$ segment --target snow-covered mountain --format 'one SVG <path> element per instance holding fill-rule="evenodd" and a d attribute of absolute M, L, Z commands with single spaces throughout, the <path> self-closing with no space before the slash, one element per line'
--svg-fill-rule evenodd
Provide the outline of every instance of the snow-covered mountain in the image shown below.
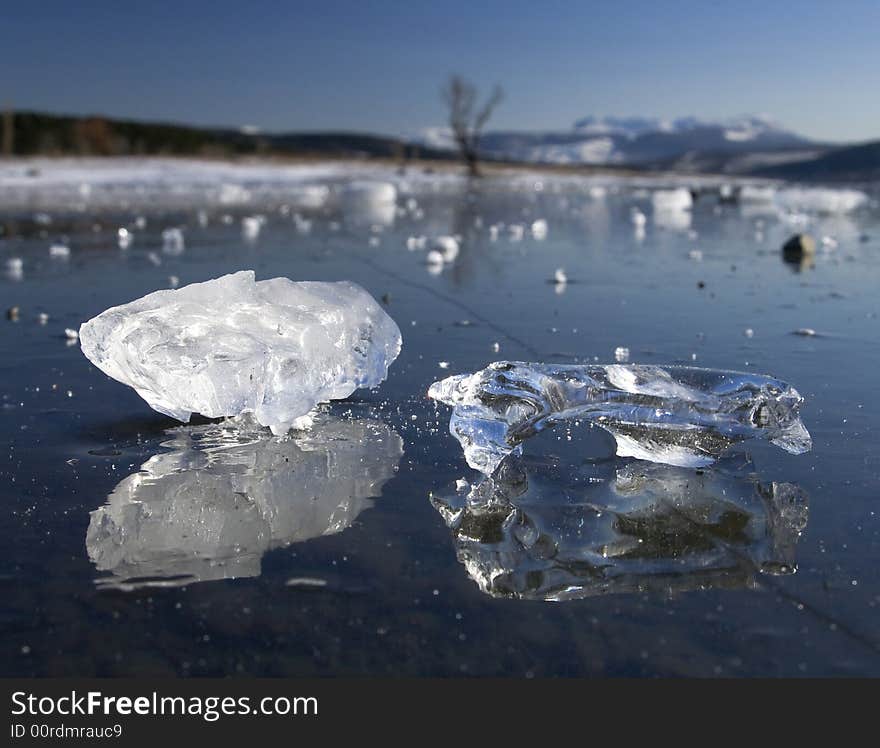
<path fill-rule="evenodd" d="M 708 158 L 715 161 L 733 159 L 750 154 L 801 150 L 816 146 L 811 141 L 783 128 L 767 117 L 751 115 L 722 121 L 702 120 L 692 116 L 669 119 L 653 117 L 586 117 L 576 122 L 570 131 L 523 132 L 489 131 L 482 137 L 480 147 L 485 157 L 531 162 L 585 164 L 611 164 L 635 166 L 673 166 L 681 159 L 693 164 Z M 422 133 L 419 142 L 436 149 L 454 149 L 455 145 L 448 128 L 432 128 Z"/>

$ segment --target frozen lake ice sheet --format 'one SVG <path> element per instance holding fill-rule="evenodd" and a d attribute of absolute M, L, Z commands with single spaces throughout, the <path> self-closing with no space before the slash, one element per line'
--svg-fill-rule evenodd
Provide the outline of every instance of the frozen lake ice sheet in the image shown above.
<path fill-rule="evenodd" d="M 687 367 L 667 367 L 633 364 L 591 365 L 551 365 L 501 361 L 471 375 L 455 375 L 430 385 L 429 397 L 453 407 L 450 430 L 462 446 L 468 465 L 489 475 L 509 453 L 520 452 L 523 442 L 538 432 L 563 421 L 581 420 L 609 431 L 617 441 L 617 456 L 630 456 L 671 465 L 696 467 L 710 464 L 732 445 L 750 438 L 763 438 L 795 455 L 811 449 L 811 439 L 798 414 L 803 399 L 793 387 L 776 379 L 762 375 Z"/>
<path fill-rule="evenodd" d="M 8 676 L 503 676 L 880 675 L 878 463 L 879 410 L 871 405 L 880 358 L 877 334 L 880 215 L 871 202 L 846 215 L 781 215 L 776 206 L 720 205 L 710 192 L 697 190 L 687 233 L 654 222 L 651 189 L 701 184 L 688 177 L 635 178 L 524 173 L 470 182 L 444 173 L 347 164 L 324 167 L 173 164 L 155 168 L 95 159 L 86 164 L 39 164 L 40 175 L 4 180 L 14 161 L 0 164 L 0 295 L 17 316 L 0 320 L 0 581 L 3 595 L 0 659 Z M 483 594 L 457 557 L 458 540 L 428 499 L 446 495 L 458 479 L 477 480 L 448 431 L 449 410 L 424 397 L 427 384 L 453 373 L 478 371 L 491 359 L 589 363 L 612 361 L 617 347 L 628 347 L 631 361 L 772 373 L 797 386 L 815 448 L 798 457 L 756 439 L 731 449 L 752 455 L 746 482 L 798 485 L 809 497 L 809 522 L 796 542 L 796 574 L 699 572 L 687 564 L 702 554 L 685 526 L 647 521 L 642 539 L 674 571 L 678 537 L 689 539 L 681 577 L 607 586 L 606 593 L 554 604 Z M 407 340 L 385 383 L 327 406 L 333 416 L 383 423 L 399 435 L 405 452 L 395 472 L 346 529 L 285 544 L 282 530 L 255 563 L 200 541 L 201 558 L 156 553 L 163 536 L 174 551 L 164 503 L 153 492 L 141 508 L 156 505 L 156 524 L 131 542 L 118 573 L 97 569 L 85 543 L 92 512 L 152 458 L 177 451 L 163 447 L 179 423 L 150 409 L 134 391 L 100 374 L 64 333 L 104 310 L 160 289 L 216 277 L 251 267 L 259 278 L 351 279 L 382 301 Z M 615 477 L 631 460 L 615 457 L 615 442 L 604 430 L 561 426 L 536 434 L 525 447 L 530 517 L 545 504 L 552 538 L 569 496 L 602 505 L 605 493 L 572 482 Z M 367 179 L 397 185 L 393 223 L 347 218 L 343 182 Z M 780 246 L 798 231 L 837 239 L 834 250 L 820 247 L 808 271 L 783 263 Z M 405 248 L 411 237 L 459 236 L 459 254 L 438 276 L 429 274 L 424 251 Z M 750 504 L 756 525 L 736 510 L 715 543 L 762 556 L 736 529 L 759 527 L 763 509 Z M 232 465 L 218 468 L 200 493 L 195 470 L 182 477 L 195 508 L 225 476 L 245 482 Z M 607 517 L 577 510 L 560 560 Z M 224 504 L 205 521 L 234 520 L 235 505 L 259 525 L 260 486 L 254 485 L 254 503 Z M 668 469 L 732 487 L 724 458 L 711 467 Z M 528 231 L 515 243 L 506 226 L 547 220 L 548 236 L 539 243 Z M 162 230 L 180 226 L 187 241 L 180 255 L 162 253 Z M 267 216 L 255 242 L 242 241 L 241 218 Z M 53 261 L 46 248 L 63 237 L 71 250 L 69 262 Z M 570 279 L 562 295 L 547 281 L 559 267 Z M 136 581 L 140 572 L 153 578 L 179 581 L 143 589 Z M 648 216 L 642 236 L 633 235 L 632 208 Z M 281 479 L 292 502 L 299 501 L 295 474 Z M 328 500 L 338 466 L 327 448 Z M 120 226 L 134 238 L 126 251 L 117 246 Z M 169 471 L 155 484 L 172 487 L 178 476 Z M 325 580 L 325 586 L 287 585 L 301 579 Z M 7 273 L 6 260 L 20 259 L 21 273 Z M 195 416 L 188 430 L 210 425 Z M 594 472 L 584 456 L 604 461 Z M 791 335 L 806 327 L 817 336 Z"/>
<path fill-rule="evenodd" d="M 129 385 L 155 410 L 186 422 L 194 412 L 212 418 L 250 413 L 260 423 L 279 435 L 300 424 L 318 403 L 347 397 L 359 388 L 376 386 L 386 378 L 389 367 L 401 350 L 401 334 L 396 324 L 366 291 L 353 282 L 293 282 L 285 277 L 256 281 L 254 271 L 242 271 L 175 290 L 157 291 L 130 303 L 109 309 L 82 325 L 79 336 L 84 355 L 110 377 Z"/>

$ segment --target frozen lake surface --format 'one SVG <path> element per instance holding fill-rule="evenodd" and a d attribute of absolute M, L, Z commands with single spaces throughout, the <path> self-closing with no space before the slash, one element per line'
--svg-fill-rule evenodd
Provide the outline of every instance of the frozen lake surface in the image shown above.
<path fill-rule="evenodd" d="M 877 385 L 880 213 L 874 192 L 808 192 L 763 185 L 744 190 L 742 202 L 727 200 L 723 180 L 676 178 L 633 179 L 519 174 L 468 183 L 451 175 L 340 165 L 282 167 L 154 160 L 113 162 L 20 162 L 0 166 L 0 429 L 2 674 L 11 675 L 696 675 L 880 675 L 880 529 Z M 111 305 L 245 268 L 265 278 L 358 282 L 383 304 L 403 332 L 403 348 L 384 385 L 324 408 L 312 430 L 284 440 L 197 417 L 188 427 L 150 410 L 137 394 L 93 368 L 67 333 Z M 609 434 L 572 421 L 531 438 L 526 455 L 489 481 L 470 468 L 448 428 L 450 411 L 425 397 L 431 382 L 504 360 L 556 363 L 630 362 L 698 366 L 770 374 L 794 385 L 807 401 L 800 414 L 814 441 L 811 453 L 793 456 L 762 442 L 745 442 L 714 466 L 689 470 L 616 457 Z M 816 238 L 815 256 L 783 256 L 781 245 L 801 231 Z M 494 509 L 475 513 L 464 497 L 478 491 Z M 698 189 L 690 209 L 682 192 L 656 193 L 686 186 Z"/>

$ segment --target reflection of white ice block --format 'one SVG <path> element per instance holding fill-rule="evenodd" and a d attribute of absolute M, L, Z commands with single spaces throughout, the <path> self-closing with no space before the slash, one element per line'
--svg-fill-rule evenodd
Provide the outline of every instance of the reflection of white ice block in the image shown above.
<path fill-rule="evenodd" d="M 654 222 L 656 226 L 666 229 L 678 231 L 685 231 L 689 229 L 691 225 L 692 218 L 690 210 L 670 208 L 668 209 L 655 209 L 653 216 Z"/>
<path fill-rule="evenodd" d="M 542 240 L 546 238 L 548 233 L 548 222 L 544 219 L 538 219 L 531 224 L 531 232 L 534 239 L 538 240 Z"/>
<path fill-rule="evenodd" d="M 242 234 L 245 239 L 251 241 L 256 240 L 259 235 L 266 217 L 259 215 L 255 216 L 247 216 L 242 218 Z"/>
<path fill-rule="evenodd" d="M 162 233 L 163 251 L 168 254 L 175 255 L 183 252 L 185 245 L 183 232 L 179 228 L 173 227 L 165 229 Z"/>
<path fill-rule="evenodd" d="M 268 550 L 343 531 L 368 507 L 394 473 L 403 451 L 401 438 L 384 423 L 367 419 L 347 420 L 319 414 L 314 430 L 278 440 L 261 430 L 226 424 L 179 428 L 169 431 L 170 440 L 161 445 L 171 451 L 159 453 L 118 484 L 102 507 L 92 512 L 86 539 L 87 552 L 97 568 L 114 575 L 104 582 L 113 585 L 185 584 L 196 581 L 260 575 L 261 556 Z"/>
<path fill-rule="evenodd" d="M 24 264 L 22 258 L 18 257 L 10 257 L 5 261 L 6 275 L 12 280 L 23 280 L 23 270 Z"/>
<path fill-rule="evenodd" d="M 157 291 L 131 303 L 109 309 L 81 326 L 80 334 L 84 355 L 109 376 L 132 387 L 156 410 L 186 422 L 194 411 L 210 418 L 253 413 L 258 422 L 282 434 L 321 402 L 348 397 L 358 388 L 378 386 L 401 349 L 400 329 L 367 292 L 355 283 L 294 282 L 282 277 L 256 282 L 253 271 L 243 271 L 176 290 Z"/>

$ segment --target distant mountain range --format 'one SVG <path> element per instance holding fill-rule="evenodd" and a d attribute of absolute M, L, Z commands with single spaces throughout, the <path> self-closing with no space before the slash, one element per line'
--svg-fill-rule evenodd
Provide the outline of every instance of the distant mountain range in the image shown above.
<path fill-rule="evenodd" d="M 727 121 L 708 121 L 689 116 L 671 120 L 647 117 L 590 117 L 576 121 L 570 130 L 534 132 L 491 131 L 484 134 L 479 145 L 484 159 L 492 161 L 552 165 L 562 168 L 595 168 L 773 177 L 800 181 L 861 182 L 880 180 L 880 141 L 856 145 L 841 146 L 819 143 L 785 129 L 763 116 L 746 116 Z M 266 133 L 252 127 L 232 128 L 207 128 L 175 124 L 129 121 L 98 116 L 80 117 L 31 112 L 17 112 L 3 119 L 3 146 L 14 155 L 167 155 L 221 157 L 256 155 L 307 158 L 373 159 L 455 161 L 455 145 L 448 128 L 431 128 L 409 139 L 351 132 Z"/>
<path fill-rule="evenodd" d="M 672 120 L 643 117 L 587 117 L 576 122 L 571 130 L 538 132 L 488 132 L 481 138 L 480 147 L 484 155 L 499 159 L 537 163 L 622 165 L 644 168 L 683 168 L 690 171 L 704 171 L 704 165 L 736 172 L 766 165 L 760 158 L 756 163 L 746 160 L 741 166 L 737 163 L 744 155 L 769 154 L 771 163 L 814 156 L 824 151 L 824 146 L 780 127 L 766 117 L 748 116 L 715 123 L 688 116 Z M 425 132 L 420 141 L 438 150 L 454 148 L 449 129 L 435 128 Z"/>

